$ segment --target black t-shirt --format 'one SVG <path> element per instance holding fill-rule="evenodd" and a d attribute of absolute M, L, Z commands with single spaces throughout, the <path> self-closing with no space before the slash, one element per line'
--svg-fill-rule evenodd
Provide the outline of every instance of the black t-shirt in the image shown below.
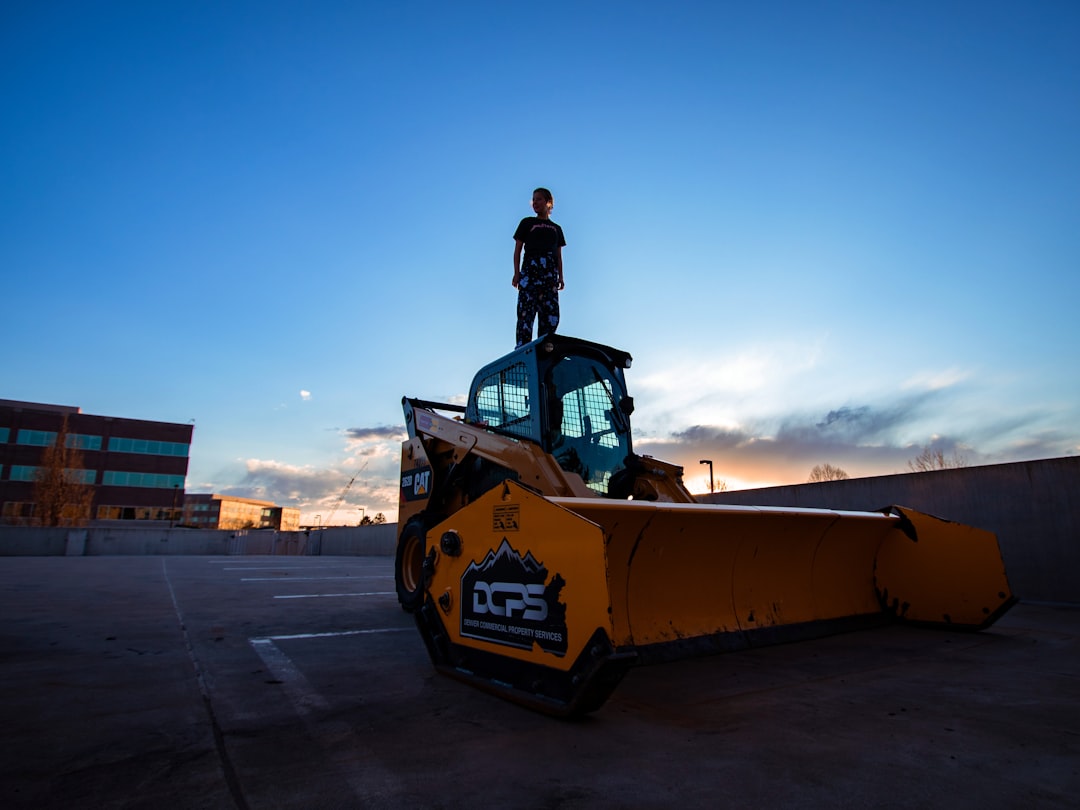
<path fill-rule="evenodd" d="M 515 231 L 514 239 L 523 242 L 526 259 L 535 257 L 555 255 L 558 248 L 567 245 L 561 227 L 549 219 L 542 219 L 536 216 L 523 218 Z"/>

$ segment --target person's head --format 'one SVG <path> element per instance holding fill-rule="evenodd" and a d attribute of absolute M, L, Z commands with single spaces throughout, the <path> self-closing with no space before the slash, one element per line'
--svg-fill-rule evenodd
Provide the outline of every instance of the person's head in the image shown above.
<path fill-rule="evenodd" d="M 532 197 L 532 208 L 537 215 L 543 217 L 550 215 L 553 207 L 553 195 L 548 189 L 540 187 L 534 190 Z"/>

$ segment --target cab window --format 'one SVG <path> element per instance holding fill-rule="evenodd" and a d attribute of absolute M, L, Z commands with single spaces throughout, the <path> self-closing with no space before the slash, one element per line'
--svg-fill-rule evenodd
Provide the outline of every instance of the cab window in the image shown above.
<path fill-rule="evenodd" d="M 530 407 L 527 374 L 523 363 L 517 363 L 507 368 L 497 371 L 480 382 L 475 393 L 475 405 L 477 416 L 481 423 L 513 434 L 527 437 L 531 435 Z"/>
<path fill-rule="evenodd" d="M 629 422 L 618 406 L 623 394 L 622 386 L 604 366 L 586 358 L 566 357 L 553 366 L 546 381 L 550 412 L 549 422 L 552 429 L 548 437 L 549 449 L 564 470 L 579 474 L 588 486 L 599 494 L 607 494 L 611 476 L 624 467 L 629 450 Z"/>

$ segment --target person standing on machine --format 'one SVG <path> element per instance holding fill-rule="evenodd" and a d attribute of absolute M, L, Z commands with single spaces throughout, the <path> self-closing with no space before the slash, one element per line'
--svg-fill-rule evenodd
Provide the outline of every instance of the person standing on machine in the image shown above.
<path fill-rule="evenodd" d="M 535 215 L 521 220 L 515 232 L 514 269 L 512 284 L 518 291 L 516 337 L 516 348 L 533 340 L 533 321 L 538 317 L 538 336 L 555 333 L 559 323 L 559 293 L 564 287 L 562 248 L 566 244 L 562 229 L 549 218 L 554 204 L 552 193 L 545 188 L 537 188 L 532 194 L 532 207 Z"/>

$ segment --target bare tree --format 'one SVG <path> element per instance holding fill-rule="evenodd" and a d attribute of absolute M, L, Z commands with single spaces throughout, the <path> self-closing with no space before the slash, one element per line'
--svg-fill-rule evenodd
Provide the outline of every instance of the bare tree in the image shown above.
<path fill-rule="evenodd" d="M 850 479 L 849 474 L 841 468 L 826 463 L 814 466 L 811 471 L 807 482 L 811 483 Z"/>
<path fill-rule="evenodd" d="M 951 457 L 947 457 L 943 449 L 927 446 L 913 459 L 909 460 L 907 464 L 910 471 L 915 472 L 923 472 L 946 469 L 968 467 L 968 461 L 966 457 L 960 454 L 958 450 L 954 449 Z"/>
<path fill-rule="evenodd" d="M 383 513 L 379 512 L 372 518 L 370 518 L 365 515 L 360 522 L 360 526 L 371 525 L 378 525 L 387 523 L 387 519 Z"/>
<path fill-rule="evenodd" d="M 35 476 L 34 497 L 36 522 L 44 526 L 83 526 L 90 517 L 94 491 L 93 486 L 86 482 L 83 455 L 69 439 L 68 423 L 66 415 L 54 442 L 45 448 Z"/>

